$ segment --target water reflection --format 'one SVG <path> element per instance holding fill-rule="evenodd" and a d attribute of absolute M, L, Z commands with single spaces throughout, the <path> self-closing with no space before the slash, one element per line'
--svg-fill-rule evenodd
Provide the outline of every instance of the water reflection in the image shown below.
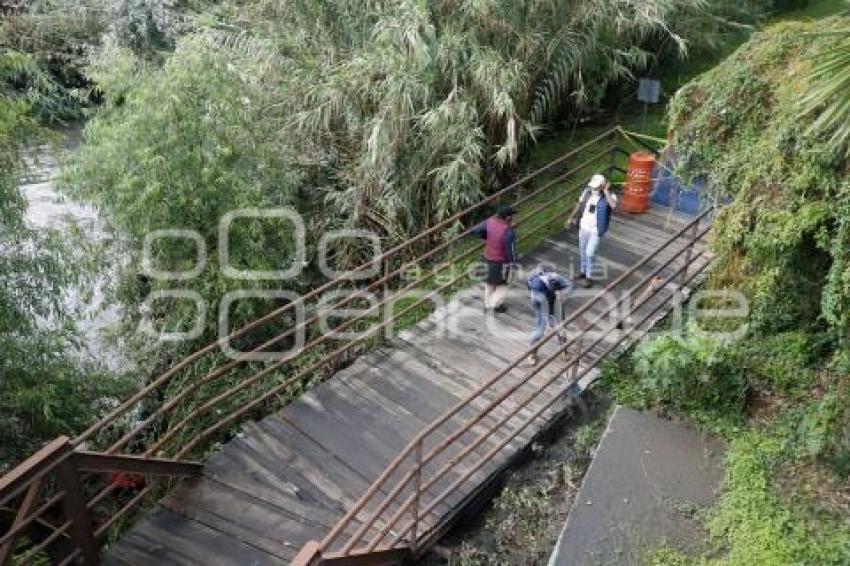
<path fill-rule="evenodd" d="M 80 351 L 74 353 L 81 358 L 91 356 L 113 371 L 126 370 L 129 361 L 122 351 L 121 340 L 109 339 L 107 334 L 115 332 L 121 316 L 121 310 L 117 304 L 108 304 L 105 292 L 109 285 L 117 280 L 119 268 L 126 262 L 126 256 L 121 250 L 120 241 L 96 208 L 75 201 L 60 193 L 54 184 L 59 171 L 59 161 L 80 143 L 81 133 L 79 129 L 59 131 L 60 139 L 58 143 L 31 148 L 20 188 L 28 203 L 26 222 L 35 230 L 55 229 L 68 236 L 77 231 L 86 242 L 106 245 L 109 268 L 102 271 L 92 282 L 93 289 L 79 288 L 67 289 L 63 301 L 68 312 L 79 312 L 76 321 L 83 338 Z M 82 242 L 74 238 L 68 238 L 77 248 L 75 252 L 83 253 Z"/>

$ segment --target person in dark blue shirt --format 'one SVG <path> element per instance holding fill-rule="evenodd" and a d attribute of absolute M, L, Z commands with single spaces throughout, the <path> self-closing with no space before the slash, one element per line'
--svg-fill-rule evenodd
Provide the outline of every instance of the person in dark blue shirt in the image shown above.
<path fill-rule="evenodd" d="M 535 316 L 535 325 L 531 338 L 531 346 L 540 341 L 545 332 L 547 325 L 554 328 L 559 322 L 555 315 L 555 305 L 558 292 L 569 292 L 573 289 L 570 279 L 540 265 L 527 279 L 527 286 L 531 293 L 532 308 Z M 530 357 L 531 365 L 536 365 L 538 361 L 537 350 Z"/>

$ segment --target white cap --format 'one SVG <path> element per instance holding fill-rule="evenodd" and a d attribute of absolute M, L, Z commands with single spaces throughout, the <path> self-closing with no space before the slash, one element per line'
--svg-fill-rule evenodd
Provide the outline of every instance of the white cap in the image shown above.
<path fill-rule="evenodd" d="M 593 189 L 597 189 L 601 187 L 605 184 L 606 180 L 604 176 L 600 174 L 594 174 L 591 178 L 589 182 L 589 187 Z"/>

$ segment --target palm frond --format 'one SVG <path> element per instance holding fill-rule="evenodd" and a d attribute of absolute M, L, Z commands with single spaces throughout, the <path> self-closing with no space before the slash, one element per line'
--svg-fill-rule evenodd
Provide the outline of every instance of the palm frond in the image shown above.
<path fill-rule="evenodd" d="M 845 39 L 822 55 L 815 63 L 809 75 L 809 91 L 799 102 L 801 116 L 814 118 L 806 130 L 806 134 L 819 137 L 827 136 L 831 146 L 850 154 L 850 30 L 843 32 Z"/>

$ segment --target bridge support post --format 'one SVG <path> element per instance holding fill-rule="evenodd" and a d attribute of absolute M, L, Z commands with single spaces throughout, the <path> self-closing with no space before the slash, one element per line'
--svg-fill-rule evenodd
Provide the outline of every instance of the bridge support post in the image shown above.
<path fill-rule="evenodd" d="M 64 493 L 62 500 L 62 507 L 65 520 L 70 522 L 70 532 L 72 544 L 79 550 L 81 561 L 85 566 L 96 566 L 99 562 L 99 553 L 97 543 L 95 539 L 92 523 L 75 460 L 73 455 L 58 465 L 56 473 L 58 486 Z M 73 450 L 69 442 L 64 449 L 69 451 Z"/>

